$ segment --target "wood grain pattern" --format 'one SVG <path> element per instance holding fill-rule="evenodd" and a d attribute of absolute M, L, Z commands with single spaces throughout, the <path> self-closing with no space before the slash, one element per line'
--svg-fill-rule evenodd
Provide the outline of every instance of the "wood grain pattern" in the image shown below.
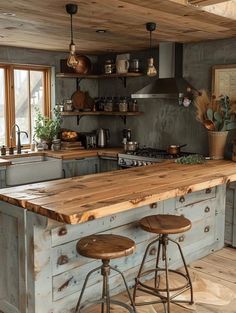
<path fill-rule="evenodd" d="M 177 0 L 173 1 L 154 0 L 149 2 L 141 0 L 102 0 L 98 1 L 88 0 L 82 0 L 78 3 L 80 12 L 73 18 L 74 34 L 74 40 L 79 53 L 103 53 L 107 51 L 117 52 L 138 50 L 148 48 L 148 36 L 145 26 L 146 22 L 153 21 L 158 23 L 158 29 L 153 34 L 153 43 L 155 47 L 160 41 L 190 42 L 233 37 L 236 33 L 236 21 L 204 11 L 204 6 L 212 3 L 223 2 L 218 0 L 192 1 Z M 70 39 L 70 19 L 65 9 L 65 1 L 59 0 L 40 1 L 34 0 L 13 0 L 11 1 L 2 1 L 1 12 L 13 12 L 16 16 L 8 16 L 0 15 L 2 29 L 1 30 L 1 45 L 63 51 L 68 51 Z M 104 29 L 108 32 L 104 34 L 96 33 L 96 29 Z"/>
<path fill-rule="evenodd" d="M 106 234 L 102 234 L 98 235 L 93 235 L 82 238 L 77 244 L 77 252 L 83 256 L 90 258 L 96 259 L 107 260 L 118 258 L 129 255 L 133 253 L 135 249 L 135 242 L 132 240 L 126 237 L 118 235 Z"/>
<path fill-rule="evenodd" d="M 70 224 L 76 224 L 128 210 L 159 201 L 172 198 L 219 185 L 228 183 L 236 180 L 236 170 L 234 162 L 222 160 L 213 160 L 200 165 L 187 165 L 177 164 L 172 161 L 166 161 L 161 164 L 156 164 L 144 167 L 134 168 L 125 170 L 78 177 L 10 188 L 0 190 L 0 200 L 2 200 L 56 220 Z"/>
<path fill-rule="evenodd" d="M 139 222 L 141 228 L 149 232 L 160 234 L 176 234 L 184 232 L 190 229 L 191 227 L 191 221 L 183 216 L 169 215 L 157 214 L 159 215 L 153 215 L 142 218 Z"/>

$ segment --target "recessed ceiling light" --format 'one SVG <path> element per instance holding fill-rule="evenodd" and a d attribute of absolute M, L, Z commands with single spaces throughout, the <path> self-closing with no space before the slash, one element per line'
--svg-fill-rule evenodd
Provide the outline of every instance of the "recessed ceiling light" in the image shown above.
<path fill-rule="evenodd" d="M 7 12 L 3 12 L 2 15 L 4 16 L 13 17 L 17 15 L 15 13 Z"/>
<path fill-rule="evenodd" d="M 99 29 L 95 31 L 98 33 L 106 33 L 108 31 L 104 29 Z"/>

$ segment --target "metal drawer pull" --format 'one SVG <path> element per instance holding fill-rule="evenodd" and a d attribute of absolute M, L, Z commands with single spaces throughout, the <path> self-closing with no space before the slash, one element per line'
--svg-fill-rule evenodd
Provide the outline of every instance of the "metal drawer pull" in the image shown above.
<path fill-rule="evenodd" d="M 183 242 L 185 240 L 185 236 L 183 235 L 179 237 L 178 240 L 179 242 Z"/>
<path fill-rule="evenodd" d="M 67 229 L 65 227 L 61 228 L 58 232 L 58 236 L 63 236 L 67 234 Z"/>
<path fill-rule="evenodd" d="M 60 265 L 67 264 L 69 261 L 69 259 L 67 255 L 61 255 L 58 259 L 57 264 Z"/>
<path fill-rule="evenodd" d="M 157 203 L 151 203 L 150 206 L 151 209 L 157 208 Z"/>
<path fill-rule="evenodd" d="M 211 188 L 207 188 L 205 192 L 206 194 L 210 194 L 212 190 Z"/>
<path fill-rule="evenodd" d="M 207 206 L 207 208 L 206 206 L 204 211 L 207 213 L 210 211 L 210 207 Z"/>
<path fill-rule="evenodd" d="M 205 234 L 206 233 L 210 231 L 210 226 L 206 226 L 204 229 Z"/>
<path fill-rule="evenodd" d="M 181 203 L 184 203 L 185 201 L 185 197 L 183 196 L 182 195 L 179 199 L 180 204 Z"/>

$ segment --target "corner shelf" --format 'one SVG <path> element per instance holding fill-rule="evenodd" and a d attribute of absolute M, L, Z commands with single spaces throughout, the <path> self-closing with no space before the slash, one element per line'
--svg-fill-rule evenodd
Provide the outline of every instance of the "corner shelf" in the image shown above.
<path fill-rule="evenodd" d="M 126 88 L 126 79 L 127 77 L 131 77 L 135 78 L 136 77 L 140 77 L 144 75 L 143 73 L 132 73 L 120 74 L 116 73 L 110 74 L 89 74 L 83 75 L 76 73 L 57 73 L 56 76 L 58 78 L 76 78 L 77 82 L 77 89 L 78 89 L 80 81 L 83 79 L 103 79 L 118 78 L 122 80 L 125 88 Z"/>
<path fill-rule="evenodd" d="M 91 111 L 85 112 L 67 111 L 63 111 L 65 112 L 61 112 L 61 116 L 77 116 L 77 122 L 78 126 L 79 124 L 80 119 L 84 116 L 119 116 L 123 121 L 125 125 L 127 116 L 140 116 L 144 114 L 143 112 L 115 112 L 97 111 L 95 112 Z"/>

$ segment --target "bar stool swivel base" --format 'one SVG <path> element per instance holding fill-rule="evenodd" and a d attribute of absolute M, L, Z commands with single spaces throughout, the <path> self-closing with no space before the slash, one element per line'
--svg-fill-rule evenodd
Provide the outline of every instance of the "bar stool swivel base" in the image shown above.
<path fill-rule="evenodd" d="M 110 266 L 110 260 L 129 255 L 133 253 L 135 249 L 135 245 L 134 241 L 126 237 L 110 234 L 99 234 L 82 238 L 77 244 L 77 250 L 79 254 L 88 257 L 95 259 L 99 259 L 102 261 L 102 265 L 90 271 L 86 276 L 75 310 L 75 313 L 79 312 L 89 306 L 93 304 L 100 304 L 101 310 L 98 312 L 105 313 L 111 313 L 111 305 L 119 306 L 123 308 L 128 312 L 133 313 L 137 313 L 134 303 L 124 276 L 122 272 L 116 268 Z M 101 271 L 102 279 L 102 297 L 98 300 L 88 301 L 84 304 L 82 304 L 82 299 L 89 279 L 92 274 L 99 270 Z M 109 278 L 111 270 L 117 272 L 121 277 L 125 287 L 129 300 L 129 304 L 125 303 L 121 301 L 111 299 L 110 297 Z"/>
<path fill-rule="evenodd" d="M 190 276 L 180 244 L 176 241 L 171 239 L 168 235 L 163 229 L 158 229 L 159 233 L 159 236 L 149 244 L 146 248 L 142 262 L 140 266 L 138 274 L 135 279 L 135 283 L 133 297 L 136 307 L 142 305 L 146 305 L 162 303 L 162 304 L 167 306 L 166 312 L 170 313 L 170 304 L 173 303 L 177 305 L 183 303 L 193 304 L 193 290 Z M 168 264 L 168 260 L 167 247 L 169 242 L 171 242 L 177 246 L 184 266 L 184 272 L 180 272 L 179 270 L 175 270 L 169 269 Z M 143 271 L 144 266 L 149 252 L 154 244 L 158 244 L 156 262 L 156 266 L 149 270 Z M 157 297 L 149 301 L 141 302 L 137 302 L 136 294 L 138 290 L 150 295 Z M 179 286 L 171 287 L 169 277 L 170 274 L 172 274 L 176 277 L 181 278 L 181 282 Z M 151 216 L 146 218 L 146 221 L 148 218 L 148 225 L 150 225 L 152 221 L 158 219 L 158 218 L 169 221 L 171 220 L 172 216 Z M 189 300 L 179 299 L 175 298 L 188 290 L 190 291 L 190 296 Z M 148 279 L 153 272 L 154 274 L 154 282 L 152 286 L 150 284 L 145 283 L 145 278 Z M 153 228 L 145 227 L 145 218 L 140 222 L 142 228 L 148 231 L 156 232 Z M 163 262 L 163 267 L 159 267 L 160 260 L 164 261 Z M 163 276 L 163 284 L 160 285 L 161 276 Z M 174 233 L 178 233 L 177 228 L 171 232 Z"/>
<path fill-rule="evenodd" d="M 126 282 L 124 276 L 122 272 L 114 268 L 109 265 L 110 261 L 111 260 L 102 260 L 102 266 L 96 268 L 90 271 L 87 275 L 83 286 L 81 292 L 75 311 L 75 313 L 77 312 L 81 312 L 81 310 L 93 304 L 101 304 L 101 313 L 109 313 L 111 308 L 111 304 L 113 304 L 125 308 L 128 312 L 133 313 L 138 313 L 135 309 L 131 295 Z M 103 277 L 103 282 L 102 295 L 101 299 L 87 302 L 86 305 L 81 305 L 83 295 L 86 288 L 87 283 L 91 274 L 99 270 L 100 269 L 101 270 L 101 274 Z M 110 270 L 111 270 L 115 271 L 121 275 L 128 295 L 131 305 L 125 303 L 117 300 L 110 299 L 109 286 L 109 280 Z"/>

